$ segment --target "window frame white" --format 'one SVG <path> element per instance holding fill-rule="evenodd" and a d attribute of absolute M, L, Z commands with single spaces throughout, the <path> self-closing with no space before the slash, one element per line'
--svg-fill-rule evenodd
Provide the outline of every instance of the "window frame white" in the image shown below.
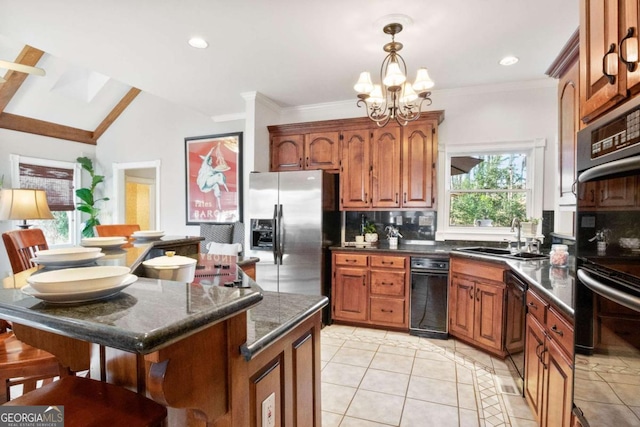
<path fill-rule="evenodd" d="M 439 146 L 438 163 L 439 170 L 445 172 L 438 174 L 440 178 L 438 185 L 438 212 L 436 240 L 507 241 L 514 239 L 514 232 L 510 232 L 510 227 L 455 227 L 449 226 L 450 201 L 450 177 L 451 157 L 504 154 L 511 153 L 524 153 L 527 157 L 527 174 L 526 178 L 527 204 L 527 217 L 541 218 L 543 202 L 544 152 L 547 141 L 543 138 L 536 138 L 531 140 L 517 141 L 500 141 Z M 538 183 L 534 185 L 538 179 Z"/>
<path fill-rule="evenodd" d="M 81 187 L 81 166 L 76 162 L 70 162 L 31 157 L 14 154 L 10 154 L 11 172 L 12 183 L 17 186 L 20 181 L 19 164 L 24 163 L 47 167 L 54 167 L 74 170 L 73 186 L 74 190 Z M 69 211 L 71 216 L 71 222 L 69 228 L 69 244 L 59 245 L 52 244 L 48 246 L 52 248 L 79 244 L 79 237 L 81 233 L 82 224 L 79 210 L 74 209 L 73 211 Z"/>

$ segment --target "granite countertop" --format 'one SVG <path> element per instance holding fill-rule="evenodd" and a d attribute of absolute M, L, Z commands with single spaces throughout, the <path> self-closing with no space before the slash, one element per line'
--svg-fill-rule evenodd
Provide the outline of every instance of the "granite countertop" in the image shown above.
<path fill-rule="evenodd" d="M 306 295 L 286 293 L 269 292 L 264 291 L 262 302 L 248 311 L 248 319 L 247 342 L 241 348 L 241 352 L 247 361 L 251 359 L 262 350 L 287 333 L 310 316 L 328 304 L 328 298 L 324 296 Z"/>
<path fill-rule="evenodd" d="M 242 273 L 243 288 L 231 288 L 220 286 L 205 286 L 198 283 L 191 284 L 179 282 L 141 278 L 118 294 L 108 299 L 88 303 L 68 305 L 47 303 L 23 293 L 19 287 L 0 289 L 0 317 L 19 323 L 70 337 L 135 353 L 146 354 L 183 339 L 207 326 L 255 306 L 262 300 L 262 292 L 255 282 Z"/>

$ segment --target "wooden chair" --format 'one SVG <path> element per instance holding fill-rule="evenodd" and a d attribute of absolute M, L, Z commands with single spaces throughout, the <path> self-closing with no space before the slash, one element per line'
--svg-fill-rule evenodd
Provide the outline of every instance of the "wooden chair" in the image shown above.
<path fill-rule="evenodd" d="M 45 250 L 49 248 L 42 230 L 36 228 L 34 229 L 23 229 L 6 232 L 2 234 L 3 241 L 10 261 L 13 272 L 15 274 L 35 266 L 30 260 L 35 256 L 35 252 L 39 250 Z"/>
<path fill-rule="evenodd" d="M 62 374 L 68 374 L 67 370 L 62 370 L 56 358 L 52 354 L 28 345 L 18 340 L 12 332 L 7 330 L 11 327 L 5 320 L 0 319 L 0 404 L 10 399 L 10 388 L 14 385 L 22 384 L 24 393 L 35 390 L 38 380 L 43 380 L 45 384 L 51 382 L 53 378 Z M 40 229 L 25 229 L 7 232 L 2 235 L 6 250 L 10 260 L 14 275 L 34 266 L 30 259 L 35 255 L 35 250 L 49 249 L 43 233 Z"/>
<path fill-rule="evenodd" d="M 140 231 L 140 226 L 137 224 L 112 224 L 110 225 L 96 225 L 94 228 L 97 236 L 102 237 L 115 237 L 119 236 L 126 237 L 128 240 L 135 231 Z"/>
<path fill-rule="evenodd" d="M 70 376 L 61 379 L 17 398 L 2 406 L 64 406 L 65 417 L 64 422 L 65 427 L 83 427 L 87 426 L 98 427 L 125 426 L 129 427 L 148 426 L 156 427 L 163 426 L 168 412 L 165 407 L 139 394 L 115 385 L 86 378 Z"/>

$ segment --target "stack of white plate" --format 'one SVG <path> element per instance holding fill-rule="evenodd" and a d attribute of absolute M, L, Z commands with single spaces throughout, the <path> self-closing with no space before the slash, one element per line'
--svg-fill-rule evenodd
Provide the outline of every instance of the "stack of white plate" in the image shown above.
<path fill-rule="evenodd" d="M 102 299 L 114 295 L 137 280 L 137 276 L 130 274 L 130 268 L 123 266 L 95 266 L 82 268 L 70 268 L 34 274 L 27 278 L 28 285 L 23 287 L 22 291 L 27 294 L 49 302 L 60 303 L 74 303 Z"/>
<path fill-rule="evenodd" d="M 127 239 L 121 235 L 117 237 L 99 237 L 83 238 L 81 241 L 81 245 L 85 247 L 112 248 L 117 248 L 122 246 L 127 243 Z"/>
<path fill-rule="evenodd" d="M 139 239 L 145 240 L 158 239 L 164 236 L 164 231 L 154 230 L 141 230 L 139 231 L 135 231 L 132 235 L 133 238 L 138 240 Z"/>
<path fill-rule="evenodd" d="M 93 263 L 98 259 L 104 256 L 100 248 L 71 247 L 67 248 L 52 249 L 37 251 L 31 261 L 37 264 L 49 267 L 67 267 L 88 265 Z"/>

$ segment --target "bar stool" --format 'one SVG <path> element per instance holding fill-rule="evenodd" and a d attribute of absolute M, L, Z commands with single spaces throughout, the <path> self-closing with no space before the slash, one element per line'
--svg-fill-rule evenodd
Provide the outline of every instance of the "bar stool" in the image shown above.
<path fill-rule="evenodd" d="M 138 427 L 160 427 L 165 425 L 167 411 L 164 406 L 139 394 L 118 386 L 104 382 L 76 376 L 68 376 L 23 395 L 4 404 L 3 406 L 63 406 L 65 415 L 64 426 L 69 427 L 110 427 L 115 426 Z"/>
<path fill-rule="evenodd" d="M 129 239 L 133 233 L 141 230 L 140 225 L 136 224 L 112 224 L 108 225 L 97 225 L 93 227 L 98 237 L 117 237 L 121 236 Z"/>

